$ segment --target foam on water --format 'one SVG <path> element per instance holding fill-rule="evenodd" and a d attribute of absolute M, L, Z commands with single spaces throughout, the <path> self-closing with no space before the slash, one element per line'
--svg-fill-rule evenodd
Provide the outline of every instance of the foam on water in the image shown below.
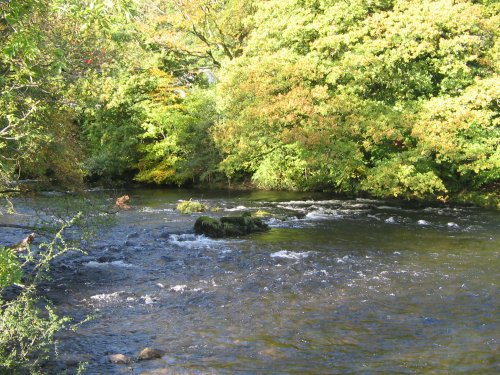
<path fill-rule="evenodd" d="M 240 205 L 239 206 L 225 209 L 225 211 L 231 212 L 236 211 L 241 211 L 249 209 L 246 206 Z"/>
<path fill-rule="evenodd" d="M 187 287 L 187 285 L 176 285 L 172 287 L 171 286 L 170 290 L 176 292 L 182 292 L 180 293 L 184 292 Z"/>
<path fill-rule="evenodd" d="M 395 224 L 396 222 L 395 218 L 393 217 L 389 217 L 389 218 L 385 220 L 385 223 L 391 224 Z"/>
<path fill-rule="evenodd" d="M 282 204 L 293 205 L 307 205 L 305 206 L 314 205 L 340 205 L 345 202 L 344 201 L 338 200 L 307 200 L 303 201 L 294 201 L 282 202 Z"/>
<path fill-rule="evenodd" d="M 283 250 L 276 252 L 269 255 L 273 258 L 281 258 L 298 260 L 300 259 L 307 258 L 310 254 L 310 252 L 295 252 L 286 250 Z"/>
<path fill-rule="evenodd" d="M 306 223 L 304 219 L 300 219 L 296 217 L 289 217 L 285 219 L 271 218 L 265 219 L 264 222 L 268 225 L 273 228 L 302 228 L 308 225 L 308 223 Z"/>
<path fill-rule="evenodd" d="M 367 210 L 351 208 L 343 208 L 336 211 L 342 215 L 346 215 L 353 216 L 362 214 L 367 212 Z"/>
<path fill-rule="evenodd" d="M 484 229 L 483 226 L 479 225 L 469 225 L 463 230 L 466 232 L 475 232 L 480 231 Z"/>
<path fill-rule="evenodd" d="M 306 208 L 302 207 L 299 207 L 295 205 L 293 205 L 289 203 L 280 203 L 282 204 L 277 204 L 276 207 L 279 208 L 287 210 L 290 210 L 302 212 L 306 212 Z"/>
<path fill-rule="evenodd" d="M 131 268 L 136 268 L 137 266 L 125 262 L 121 260 L 116 260 L 118 261 L 106 262 L 102 262 L 90 261 L 86 263 L 83 264 L 84 266 L 94 268 L 112 267 Z"/>
<path fill-rule="evenodd" d="M 351 256 L 347 255 L 346 255 L 341 258 L 336 258 L 336 263 L 338 264 L 351 263 L 355 263 L 356 261 Z"/>
<path fill-rule="evenodd" d="M 358 202 L 369 203 L 380 203 L 380 200 L 376 199 L 362 198 L 357 198 L 354 200 Z"/>
<path fill-rule="evenodd" d="M 339 210 L 325 209 L 320 209 L 307 213 L 306 216 L 307 218 L 312 219 L 319 219 L 332 218 L 339 219 L 343 218 L 343 215 L 339 214 Z"/>
<path fill-rule="evenodd" d="M 190 232 L 185 234 L 171 234 L 168 239 L 169 243 L 180 247 L 191 248 L 205 248 L 219 247 L 223 244 L 244 242 L 246 240 L 238 239 L 212 239 L 203 235 L 191 234 Z"/>
<path fill-rule="evenodd" d="M 369 209 L 371 206 L 367 204 L 363 203 L 346 203 L 348 204 L 344 204 L 344 206 L 352 208 L 363 209 Z"/>
<path fill-rule="evenodd" d="M 188 292 L 198 292 L 203 290 L 200 288 L 188 288 L 188 286 L 184 284 L 181 285 L 175 285 L 171 287 L 170 286 L 170 291 L 175 292 L 181 293 Z M 217 286 L 214 281 L 212 284 L 213 286 Z"/>
<path fill-rule="evenodd" d="M 169 238 L 169 242 L 177 246 L 182 247 L 207 247 L 214 244 L 218 242 L 218 241 L 209 238 L 203 235 L 189 234 L 171 234 Z"/>
<path fill-rule="evenodd" d="M 141 298 L 144 302 L 144 304 L 149 305 L 155 303 L 156 299 L 157 298 L 154 298 L 149 295 L 144 295 L 146 296 L 141 296 Z"/>
<path fill-rule="evenodd" d="M 102 302 L 113 302 L 121 299 L 121 295 L 125 293 L 124 291 L 119 291 L 115 292 L 106 294 L 99 294 L 91 296 L 90 297 L 91 300 Z"/>
<path fill-rule="evenodd" d="M 430 224 L 430 222 L 420 219 L 422 220 L 418 220 L 417 224 L 423 226 L 429 226 Z"/>
<path fill-rule="evenodd" d="M 156 208 L 148 207 L 144 207 L 140 209 L 139 212 L 150 213 L 155 213 L 172 212 L 172 213 L 176 212 L 175 209 L 171 208 Z"/>

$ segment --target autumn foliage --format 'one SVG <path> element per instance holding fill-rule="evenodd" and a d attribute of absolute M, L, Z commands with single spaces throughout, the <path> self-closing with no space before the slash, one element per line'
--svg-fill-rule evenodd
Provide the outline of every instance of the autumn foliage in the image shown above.
<path fill-rule="evenodd" d="M 293 190 L 317 190 L 388 197 L 443 200 L 463 192 L 486 191 L 495 192 L 500 173 L 499 138 L 499 5 L 496 1 L 442 0 L 284 0 L 254 1 L 231 0 L 119 1 L 43 1 L 17 6 L 15 1 L 2 6 L 0 76 L 0 153 L 3 183 L 17 177 L 46 179 L 67 186 L 77 186 L 86 181 L 108 184 L 136 182 L 180 186 L 249 181 L 257 188 Z M 30 25 L 21 36 L 16 25 Z"/>

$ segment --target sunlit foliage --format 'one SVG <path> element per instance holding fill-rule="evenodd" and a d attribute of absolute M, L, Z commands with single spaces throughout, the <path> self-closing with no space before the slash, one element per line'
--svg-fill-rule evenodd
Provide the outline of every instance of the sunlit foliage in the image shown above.
<path fill-rule="evenodd" d="M 4 183 L 17 177 L 46 178 L 67 186 L 81 184 L 83 180 L 112 182 L 117 180 L 182 185 L 213 181 L 223 174 L 232 182 L 249 177 L 257 187 L 300 190 L 320 190 L 415 198 L 445 198 L 463 190 L 494 189 L 499 177 L 498 138 L 499 5 L 496 1 L 442 0 L 286 0 L 252 1 L 230 0 L 163 1 L 95 0 L 2 1 L 0 29 L 2 40 L 0 63 L 0 148 L 1 178 Z"/>
<path fill-rule="evenodd" d="M 20 176 L 26 178 L 46 178 L 67 186 L 81 185 L 83 174 L 78 165 L 83 158 L 81 146 L 80 130 L 74 120 L 77 115 L 75 98 L 71 96 L 72 88 L 94 72 L 99 72 L 107 59 L 105 47 L 117 21 L 126 18 L 121 9 L 127 1 L 28 0 L 0 2 L 0 159 L 3 182 Z"/>
<path fill-rule="evenodd" d="M 254 20 L 256 27 L 242 56 L 226 64 L 220 75 L 220 109 L 224 117 L 215 130 L 215 139 L 226 155 L 221 167 L 229 175 L 242 170 L 251 174 L 255 183 L 265 188 L 323 189 L 347 192 L 366 191 L 376 195 L 420 198 L 441 196 L 467 188 L 478 188 L 499 180 L 498 131 L 498 5 L 487 6 L 469 1 L 299 1 L 285 0 L 260 2 Z"/>

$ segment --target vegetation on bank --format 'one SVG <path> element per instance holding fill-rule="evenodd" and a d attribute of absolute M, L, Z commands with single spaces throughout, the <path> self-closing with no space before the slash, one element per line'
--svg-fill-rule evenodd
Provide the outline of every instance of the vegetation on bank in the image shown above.
<path fill-rule="evenodd" d="M 17 178 L 44 179 L 69 187 L 97 181 L 104 183 L 120 181 L 186 186 L 216 183 L 236 184 L 249 180 L 257 189 L 318 190 L 352 194 L 445 201 L 451 197 L 483 191 L 493 195 L 500 171 L 499 142 L 499 5 L 496 1 L 407 0 L 343 1 L 317 0 L 243 1 L 239 0 L 149 1 L 107 0 L 31 0 L 4 2 L 0 5 L 0 142 L 1 184 Z"/>
<path fill-rule="evenodd" d="M 51 240 L 42 243 L 38 246 L 39 252 L 34 252 L 30 244 L 34 239 L 34 233 L 18 244 L 10 247 L 0 246 L 0 372 L 12 374 L 23 373 L 36 374 L 43 373 L 40 366 L 45 362 L 54 351 L 56 341 L 55 334 L 62 329 L 68 327 L 69 319 L 58 315 L 52 307 L 50 303 L 39 296 L 36 289 L 39 282 L 45 279 L 50 265 L 54 259 L 73 249 L 63 236 L 66 229 L 76 224 L 79 219 L 77 215 L 52 236 Z"/>
<path fill-rule="evenodd" d="M 53 196 L 51 200 L 51 207 L 39 207 L 35 204 L 32 208 L 35 212 L 29 217 L 23 215 L 24 221 L 17 224 L 0 223 L 0 231 L 9 228 L 19 234 L 19 243 L 7 246 L 5 237 L 0 246 L 0 374 L 39 374 L 52 373 L 50 369 L 44 369 L 48 359 L 52 359 L 58 355 L 56 334 L 63 329 L 74 329 L 83 322 L 71 322 L 69 318 L 58 314 L 40 290 L 40 284 L 50 282 L 50 270 L 57 259 L 71 251 L 82 251 L 82 245 L 92 238 L 97 230 L 109 225 L 113 219 L 112 210 L 107 203 L 84 197 L 68 199 L 64 196 Z M 15 206 L 11 204 L 6 212 L 0 211 L 0 216 L 16 214 Z M 23 239 L 27 231 L 33 231 Z M 78 369 L 83 369 L 84 363 Z"/>
<path fill-rule="evenodd" d="M 187 201 L 183 200 L 177 204 L 176 208 L 180 213 L 185 214 L 189 214 L 197 212 L 203 212 L 207 210 L 208 208 L 206 205 L 198 201 L 192 201 L 191 199 Z"/>

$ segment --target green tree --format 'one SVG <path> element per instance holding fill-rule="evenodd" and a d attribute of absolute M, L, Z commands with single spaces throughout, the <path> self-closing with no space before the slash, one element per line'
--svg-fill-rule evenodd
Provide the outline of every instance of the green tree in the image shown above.
<path fill-rule="evenodd" d="M 169 105 L 152 105 L 143 126 L 145 131 L 142 135 L 144 142 L 141 147 L 143 155 L 138 164 L 139 172 L 136 179 L 145 182 L 185 184 L 206 181 L 210 182 L 214 176 L 219 156 L 208 131 L 216 119 L 215 103 L 213 90 L 196 88 L 191 88 L 184 99 L 179 98 L 176 103 Z"/>
<path fill-rule="evenodd" d="M 102 45 L 106 44 L 107 27 L 118 18 L 123 16 L 116 6 L 123 5 L 122 1 L 31 0 L 21 1 L 0 1 L 0 188 L 2 192 L 20 177 L 49 178 L 67 187 L 80 186 L 83 174 L 79 165 L 82 159 L 77 119 L 77 104 L 71 94 L 76 86 L 88 77 L 99 72 L 102 65 Z M 75 231 L 79 220 L 78 216 L 67 221 L 61 230 L 49 233 L 45 228 L 44 232 L 50 240 L 38 246 L 38 254 L 34 255 L 29 246 L 23 250 L 0 247 L 0 373 L 41 373 L 40 365 L 55 346 L 55 333 L 67 325 L 68 319 L 58 316 L 50 304 L 37 296 L 37 282 L 44 278 L 52 260 L 73 248 L 65 239 L 64 232 L 69 226 Z M 4 293 L 6 288 L 21 282 L 20 291 Z"/>
<path fill-rule="evenodd" d="M 1 36 L 0 55 L 0 158 L 3 181 L 12 180 L 16 176 L 53 179 L 65 185 L 80 185 L 83 176 L 80 166 L 82 159 L 79 136 L 79 128 L 74 120 L 77 116 L 75 98 L 70 95 L 74 86 L 80 83 L 90 75 L 101 70 L 106 59 L 104 47 L 111 32 L 112 23 L 124 17 L 125 1 L 28 0 L 1 2 L 0 7 L 0 32 Z"/>
<path fill-rule="evenodd" d="M 225 156 L 220 168 L 229 175 L 244 171 L 252 175 L 256 184 L 267 188 L 324 189 L 348 192 L 367 191 L 374 195 L 421 198 L 442 196 L 465 189 L 476 189 L 498 181 L 499 162 L 498 153 L 498 4 L 483 2 L 436 0 L 414 1 L 319 1 L 284 0 L 259 3 L 253 20 L 256 26 L 241 57 L 226 63 L 221 73 L 219 108 L 223 117 L 214 130 L 214 137 Z"/>
<path fill-rule="evenodd" d="M 155 34 L 155 38 L 163 47 L 172 51 L 179 57 L 186 59 L 195 64 L 206 63 L 213 67 L 220 67 L 224 60 L 231 60 L 241 55 L 247 38 L 253 26 L 251 15 L 255 12 L 254 1 L 228 0 L 174 0 L 169 2 L 159 2 L 156 7 L 157 14 Z"/>

